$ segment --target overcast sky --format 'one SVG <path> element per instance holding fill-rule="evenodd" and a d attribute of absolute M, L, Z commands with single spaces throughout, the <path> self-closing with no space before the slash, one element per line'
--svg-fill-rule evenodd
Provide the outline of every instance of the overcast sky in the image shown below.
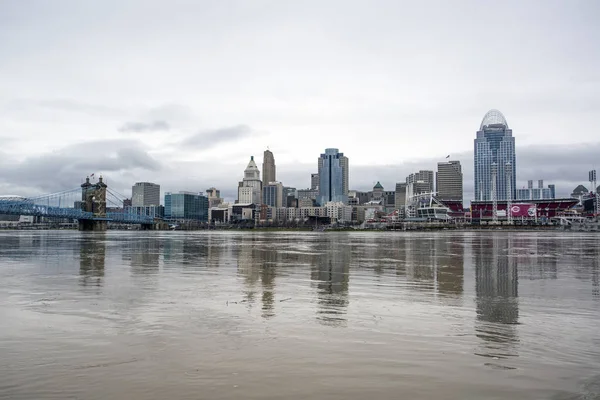
<path fill-rule="evenodd" d="M 0 0 L 0 194 L 36 195 L 77 187 L 86 175 L 103 173 L 113 189 L 129 196 L 134 181 L 151 181 L 161 184 L 163 191 L 201 191 L 215 185 L 232 201 L 237 195 L 237 185 L 252 154 L 260 164 L 267 145 L 274 153 L 278 179 L 288 186 L 307 187 L 317 167 L 317 157 L 327 147 L 337 147 L 350 158 L 350 188 L 368 190 L 378 179 L 388 191 L 415 169 L 432 169 L 448 155 L 462 162 L 465 175 L 465 200 L 473 197 L 473 139 L 484 114 L 492 107 L 503 111 L 516 139 L 518 186 L 524 186 L 529 178 L 557 184 L 558 195 L 568 195 L 577 184 L 586 184 L 587 171 L 600 166 L 600 30 L 598 1 L 332 1 L 175 1 Z"/>

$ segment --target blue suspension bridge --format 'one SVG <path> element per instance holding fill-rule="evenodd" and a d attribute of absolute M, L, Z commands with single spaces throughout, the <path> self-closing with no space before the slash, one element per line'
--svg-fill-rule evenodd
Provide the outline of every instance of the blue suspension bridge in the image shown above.
<path fill-rule="evenodd" d="M 89 178 L 78 188 L 40 196 L 28 198 L 16 196 L 8 196 L 0 197 L 0 214 L 33 216 L 51 219 L 57 219 L 78 220 L 80 230 L 106 230 L 108 222 L 123 224 L 139 224 L 146 229 L 151 227 L 155 222 L 155 217 L 142 213 L 139 208 L 124 205 L 125 197 L 110 189 L 109 189 L 100 176 L 98 183 L 90 183 Z"/>

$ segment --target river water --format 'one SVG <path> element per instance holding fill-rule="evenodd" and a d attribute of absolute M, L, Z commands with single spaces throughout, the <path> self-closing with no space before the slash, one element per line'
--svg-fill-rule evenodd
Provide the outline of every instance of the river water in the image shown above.
<path fill-rule="evenodd" d="M 0 231 L 0 398 L 13 399 L 517 399 L 600 399 L 600 236 L 572 233 L 460 232 L 422 233 L 109 232 L 105 233 Z"/>

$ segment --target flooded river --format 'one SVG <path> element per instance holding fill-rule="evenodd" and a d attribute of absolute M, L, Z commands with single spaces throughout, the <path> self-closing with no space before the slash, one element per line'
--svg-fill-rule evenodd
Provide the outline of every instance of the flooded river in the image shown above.
<path fill-rule="evenodd" d="M 372 399 L 600 399 L 600 235 L 545 233 L 472 232 L 414 233 L 109 232 L 105 233 L 0 231 L 0 399 Z"/>

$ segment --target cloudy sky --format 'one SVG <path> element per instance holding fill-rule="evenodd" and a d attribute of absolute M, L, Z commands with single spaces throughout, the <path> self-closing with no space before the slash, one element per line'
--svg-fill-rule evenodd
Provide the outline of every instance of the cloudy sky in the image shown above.
<path fill-rule="evenodd" d="M 251 154 L 260 162 L 267 145 L 275 154 L 278 180 L 289 186 L 308 187 L 319 155 L 327 147 L 337 147 L 349 157 L 351 189 L 369 189 L 378 179 L 389 191 L 411 171 L 432 168 L 449 154 L 462 162 L 465 175 L 465 199 L 473 197 L 473 140 L 483 115 L 491 108 L 502 110 L 516 138 L 518 186 L 533 178 L 556 184 L 559 195 L 568 195 L 575 186 L 586 181 L 588 169 L 600 168 L 600 133 L 597 122 L 600 115 L 600 7 L 599 1 L 374 1 L 260 1 L 248 1 L 0 0 L 0 194 L 36 195 L 77 187 L 86 175 L 102 173 L 115 191 L 128 195 L 135 180 L 160 183 L 164 191 L 202 191 L 211 186 L 218 187 L 231 200 Z"/>

